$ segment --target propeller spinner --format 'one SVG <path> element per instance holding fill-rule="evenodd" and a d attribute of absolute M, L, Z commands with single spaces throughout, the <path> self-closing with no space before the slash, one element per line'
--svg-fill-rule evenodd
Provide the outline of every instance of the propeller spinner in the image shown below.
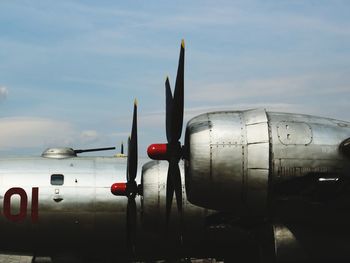
<path fill-rule="evenodd" d="M 116 183 L 111 186 L 111 191 L 114 195 L 121 196 L 125 196 L 128 198 L 127 209 L 127 227 L 126 225 L 127 233 L 127 247 L 131 255 L 135 254 L 136 227 L 136 220 L 137 214 L 135 198 L 138 193 L 138 187 L 136 181 L 138 157 L 137 129 L 137 103 L 135 99 L 133 114 L 133 117 L 131 135 L 128 139 L 127 171 L 126 174 L 127 183 Z"/>
<path fill-rule="evenodd" d="M 170 87 L 169 78 L 167 78 L 165 83 L 166 99 L 166 130 L 167 144 L 153 144 L 148 147 L 147 153 L 150 158 L 156 160 L 167 160 L 169 163 L 167 178 L 166 193 L 166 219 L 168 223 L 170 214 L 173 197 L 175 192 L 175 194 L 178 211 L 182 215 L 182 189 L 181 176 L 179 166 L 179 161 L 183 155 L 180 140 L 182 131 L 184 104 L 184 67 L 185 47 L 184 40 L 182 40 L 181 44 L 179 60 L 174 92 L 173 95 Z"/>

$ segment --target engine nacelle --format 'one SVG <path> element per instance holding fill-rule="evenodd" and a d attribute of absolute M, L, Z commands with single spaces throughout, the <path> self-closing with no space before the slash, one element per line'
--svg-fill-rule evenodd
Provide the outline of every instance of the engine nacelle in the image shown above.
<path fill-rule="evenodd" d="M 186 177 L 186 187 L 188 198 L 193 204 L 213 209 L 230 211 L 234 210 L 241 213 L 251 212 L 255 214 L 262 214 L 266 205 L 268 189 L 269 165 L 269 138 L 267 114 L 263 109 L 243 112 L 219 112 L 204 114 L 193 119 L 187 124 L 185 144 L 187 148 Z"/>
<path fill-rule="evenodd" d="M 343 172 L 345 168 L 345 157 L 339 149 L 339 145 L 350 136 L 350 123 L 336 120 L 297 114 L 271 113 L 261 109 L 257 110 L 220 112 L 207 113 L 196 117 L 189 121 L 186 131 L 185 144 L 185 155 L 186 161 L 185 168 L 186 190 L 189 201 L 196 205 L 217 210 L 231 211 L 240 216 L 263 216 L 267 211 L 268 201 L 277 196 L 278 190 L 286 186 L 285 182 L 290 182 L 296 179 L 313 177 L 319 183 L 329 183 L 329 180 L 338 180 L 337 176 Z"/>

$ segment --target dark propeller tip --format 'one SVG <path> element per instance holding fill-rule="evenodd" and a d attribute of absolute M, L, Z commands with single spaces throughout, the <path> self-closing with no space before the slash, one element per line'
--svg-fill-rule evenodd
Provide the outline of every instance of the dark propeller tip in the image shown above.
<path fill-rule="evenodd" d="M 129 137 L 128 144 L 128 158 L 127 163 L 128 161 L 127 178 L 128 182 L 133 181 L 135 180 L 137 173 L 138 153 L 137 131 L 137 101 L 135 98 L 134 105 L 133 116 L 132 125 L 131 136 Z"/>

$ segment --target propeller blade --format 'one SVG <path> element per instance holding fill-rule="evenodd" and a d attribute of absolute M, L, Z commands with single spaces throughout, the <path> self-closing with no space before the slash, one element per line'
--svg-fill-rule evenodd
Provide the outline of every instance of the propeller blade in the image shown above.
<path fill-rule="evenodd" d="M 128 182 L 132 181 L 130 179 L 130 175 L 129 171 L 130 163 L 129 165 L 130 161 L 129 158 L 131 149 L 130 142 L 130 136 L 129 136 L 127 141 L 128 151 L 127 155 L 126 172 L 126 176 L 127 182 Z"/>
<path fill-rule="evenodd" d="M 170 142 L 172 141 L 172 118 L 173 98 L 168 77 L 167 76 L 165 84 L 166 92 L 166 131 L 167 141 Z"/>
<path fill-rule="evenodd" d="M 181 215 L 182 213 L 182 189 L 181 176 L 179 167 L 178 162 L 175 158 L 172 158 L 169 162 L 168 173 L 167 178 L 166 199 L 166 218 L 168 223 L 174 194 L 175 193 L 176 200 L 178 211 Z"/>
<path fill-rule="evenodd" d="M 127 207 L 127 229 L 127 248 L 130 255 L 133 256 L 135 255 L 136 228 L 137 213 L 136 204 L 135 198 L 137 194 L 137 185 L 135 180 L 137 173 L 138 153 L 137 130 L 137 101 L 135 100 L 134 104 L 132 125 L 131 135 L 128 139 L 128 145 L 127 168 L 127 185 L 126 183 L 128 200 Z"/>
<path fill-rule="evenodd" d="M 127 183 L 116 183 L 111 186 L 111 192 L 116 195 L 122 195 L 128 198 L 127 204 L 126 219 L 126 243 L 129 254 L 132 258 L 135 256 L 135 250 L 137 219 L 137 210 L 135 198 L 138 193 L 139 193 L 138 188 L 136 181 L 138 161 L 138 153 L 137 130 L 137 101 L 135 100 L 134 104 L 132 125 L 131 134 L 127 141 L 128 147 L 128 152 L 126 164 L 126 175 Z M 121 146 L 121 153 L 123 153 L 123 143 Z"/>
<path fill-rule="evenodd" d="M 133 115 L 132 128 L 129 146 L 128 151 L 128 169 L 129 167 L 128 176 L 128 182 L 130 181 L 134 181 L 136 177 L 137 173 L 138 153 L 137 131 L 137 102 L 135 99 L 134 106 Z"/>
<path fill-rule="evenodd" d="M 183 151 L 181 146 L 180 139 L 182 132 L 184 109 L 184 71 L 185 49 L 184 39 L 182 40 L 181 45 L 178 66 L 174 92 L 172 93 L 168 76 L 165 82 L 166 108 L 166 130 L 167 144 L 152 144 L 148 149 L 148 154 L 152 159 L 161 160 L 167 160 L 169 163 L 167 178 L 166 193 L 166 221 L 169 222 L 169 220 L 173 198 L 175 192 L 177 207 L 182 219 L 182 186 L 179 162 L 183 155 Z"/>
<path fill-rule="evenodd" d="M 174 188 L 170 164 L 169 164 L 167 177 L 166 190 L 166 225 L 168 226 L 170 215 L 172 204 L 174 192 Z"/>
<path fill-rule="evenodd" d="M 173 180 L 174 188 L 176 199 L 178 211 L 181 215 L 182 213 L 182 189 L 181 176 L 179 167 L 178 162 L 175 162 L 174 160 L 172 167 L 172 171 L 171 171 L 173 175 L 172 176 Z"/>
<path fill-rule="evenodd" d="M 172 95 L 169 79 L 167 78 L 165 83 L 166 93 L 166 132 L 168 143 L 168 147 L 169 163 L 167 179 L 166 200 L 166 216 L 167 224 L 169 221 L 171 207 L 174 194 L 175 193 L 178 211 L 182 216 L 182 187 L 180 170 L 178 164 L 181 157 L 181 146 L 179 141 L 181 136 L 183 122 L 184 100 L 184 65 L 185 47 L 183 39 L 181 44 L 178 67 L 175 86 L 174 95 Z"/>
<path fill-rule="evenodd" d="M 174 93 L 173 99 L 172 116 L 172 139 L 173 141 L 177 141 L 180 139 L 182 131 L 183 120 L 184 102 L 184 65 L 185 51 L 185 47 L 184 40 L 182 40 L 181 45 L 177 74 Z"/>
<path fill-rule="evenodd" d="M 135 250 L 136 232 L 136 226 L 137 228 L 136 222 L 137 218 L 136 217 L 137 215 L 135 198 L 130 197 L 132 198 L 128 198 L 127 209 L 127 248 L 130 255 L 134 256 L 135 254 Z"/>

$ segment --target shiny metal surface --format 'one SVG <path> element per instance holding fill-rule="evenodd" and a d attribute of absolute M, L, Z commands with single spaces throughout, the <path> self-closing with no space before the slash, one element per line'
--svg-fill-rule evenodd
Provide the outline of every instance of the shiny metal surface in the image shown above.
<path fill-rule="evenodd" d="M 194 204 L 212 209 L 231 211 L 240 216 L 263 215 L 267 213 L 268 195 L 272 196 L 271 187 L 278 189 L 279 183 L 293 178 L 316 174 L 323 176 L 340 173 L 345 174 L 349 167 L 339 149 L 341 142 L 350 137 L 350 124 L 342 121 L 306 115 L 268 112 L 259 109 L 239 112 L 219 112 L 207 113 L 196 117 L 189 121 L 186 131 L 186 144 L 188 155 L 186 166 L 186 189 L 189 200 Z"/>
<path fill-rule="evenodd" d="M 271 141 L 273 156 L 271 162 L 273 173 L 272 179 L 276 182 L 294 177 L 304 176 L 311 172 L 320 173 L 339 173 L 345 166 L 346 161 L 339 150 L 339 146 L 345 139 L 350 137 L 350 123 L 330 119 L 298 114 L 269 113 L 269 125 L 271 133 Z M 289 139 L 286 137 L 290 134 Z M 283 136 L 281 130 L 283 130 Z"/>
<path fill-rule="evenodd" d="M 251 110 L 243 112 L 245 123 L 247 142 L 247 166 L 247 174 L 246 193 L 242 192 L 246 195 L 246 214 L 256 216 L 260 216 L 266 213 L 266 209 L 268 188 L 269 166 L 270 151 L 269 150 L 269 140 L 268 123 L 266 111 L 262 109 L 258 109 L 256 110 Z"/>
<path fill-rule="evenodd" d="M 186 136 L 189 153 L 189 157 L 186 163 L 186 189 L 190 201 L 197 205 L 219 210 L 234 211 L 239 215 L 260 215 L 264 213 L 267 199 L 267 189 L 269 170 L 269 136 L 266 112 L 262 110 L 251 110 L 243 112 L 217 112 L 204 114 L 193 119 L 188 123 Z"/>
<path fill-rule="evenodd" d="M 126 160 L 106 157 L 96 158 L 86 158 L 78 157 L 66 159 L 53 159 L 37 157 L 37 158 L 0 159 L 0 211 L 4 211 L 4 194 L 13 187 L 24 189 L 28 197 L 25 219 L 15 222 L 11 221 L 2 214 L 0 216 L 0 223 L 2 230 L 2 236 L 7 237 L 0 240 L 0 246 L 1 250 L 20 251 L 34 251 L 48 253 L 59 253 L 67 248 L 74 249 L 84 247 L 92 247 L 102 245 L 102 247 L 118 246 L 122 249 L 125 244 L 125 224 L 126 199 L 122 197 L 116 197 L 111 194 L 110 187 L 117 180 L 123 180 L 125 176 Z M 31 215 L 32 201 L 32 187 L 37 187 L 39 191 L 38 222 L 32 222 Z M 18 214 L 20 210 L 20 197 L 16 194 L 11 197 L 11 214 Z M 62 174 L 64 178 L 64 185 L 50 185 L 50 178 L 52 174 Z M 111 243 L 110 238 L 116 236 L 120 237 Z"/>
<path fill-rule="evenodd" d="M 62 148 L 49 148 L 44 151 L 41 156 L 45 158 L 58 158 L 56 159 L 67 158 L 76 157 L 77 155 L 75 151 L 72 148 L 66 147 Z"/>
<path fill-rule="evenodd" d="M 245 128 L 243 124 L 244 121 L 240 112 L 216 112 L 201 115 L 189 121 L 186 131 L 186 140 L 185 144 L 188 148 L 188 159 L 186 162 L 186 171 L 185 175 L 187 196 L 191 203 L 208 208 L 219 209 L 241 209 L 241 202 L 246 173 L 243 165 L 246 157 L 244 145 L 246 144 Z"/>

